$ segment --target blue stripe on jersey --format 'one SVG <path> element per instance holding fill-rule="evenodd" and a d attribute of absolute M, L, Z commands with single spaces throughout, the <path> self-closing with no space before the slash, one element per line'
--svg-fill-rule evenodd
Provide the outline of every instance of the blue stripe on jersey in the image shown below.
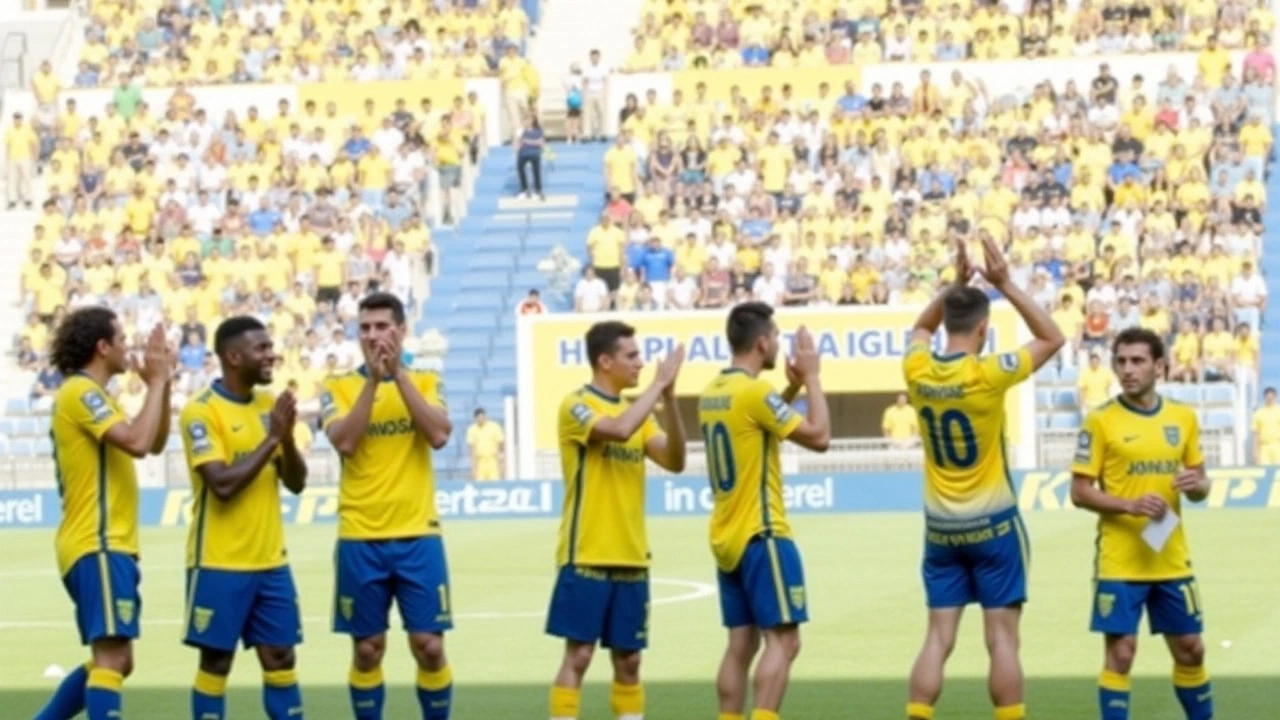
<path fill-rule="evenodd" d="M 772 531 L 770 514 L 768 500 L 768 477 L 769 459 L 768 455 L 769 443 L 769 434 L 765 431 L 762 435 L 762 441 L 763 445 L 761 455 L 761 482 L 760 487 L 762 514 L 763 525 L 765 529 L 765 534 L 770 536 Z"/>
<path fill-rule="evenodd" d="M 574 481 L 575 492 L 574 497 L 574 508 L 571 520 L 567 558 L 568 565 L 574 565 L 576 556 L 576 549 L 579 518 L 582 505 L 582 498 L 584 486 L 584 474 L 586 454 L 585 446 L 578 446 L 578 465 Z"/>
<path fill-rule="evenodd" d="M 98 511 L 99 515 L 98 528 L 98 533 L 101 551 L 107 551 L 107 538 L 108 510 L 107 505 L 107 485 L 106 442 L 105 437 L 98 444 Z"/>

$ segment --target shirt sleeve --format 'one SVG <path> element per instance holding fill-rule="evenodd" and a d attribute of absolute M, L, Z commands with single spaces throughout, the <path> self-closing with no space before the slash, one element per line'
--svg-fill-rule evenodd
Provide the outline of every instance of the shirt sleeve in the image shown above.
<path fill-rule="evenodd" d="M 416 384 L 423 397 L 429 404 L 444 409 L 448 409 L 444 399 L 444 391 L 443 382 L 439 375 L 433 372 L 424 372 L 420 374 L 418 382 Z"/>
<path fill-rule="evenodd" d="M 1105 443 L 1103 425 L 1099 418 L 1099 413 L 1095 411 L 1087 414 L 1077 435 L 1077 445 L 1071 467 L 1072 474 L 1096 479 L 1101 477 L 1103 464 L 1103 451 Z"/>
<path fill-rule="evenodd" d="M 1205 462 L 1201 446 L 1198 419 L 1194 412 L 1187 410 L 1184 425 L 1187 437 L 1183 455 L 1183 466 L 1187 468 L 1201 467 Z"/>
<path fill-rule="evenodd" d="M 207 405 L 193 403 L 188 405 L 183 411 L 180 418 L 180 427 L 183 441 L 187 449 L 189 468 L 194 469 L 210 462 L 230 462 L 224 439 L 218 431 L 217 425 L 213 422 L 212 412 Z"/>
<path fill-rule="evenodd" d="M 759 381 L 752 388 L 747 398 L 747 411 L 752 418 L 756 422 L 768 432 L 780 438 L 787 438 L 804 420 L 766 381 Z"/>
<path fill-rule="evenodd" d="M 67 403 L 69 416 L 73 423 L 89 432 L 99 442 L 110 428 L 127 418 L 111 403 L 100 387 L 86 384 L 84 389 L 72 403 Z"/>
<path fill-rule="evenodd" d="M 930 357 L 930 343 L 923 340 L 914 340 L 909 343 L 903 357 L 903 374 L 906 381 L 910 383 L 925 369 Z"/>
<path fill-rule="evenodd" d="M 588 443 L 592 429 L 601 417 L 576 393 L 565 398 L 561 404 L 559 416 L 559 435 L 562 443 L 566 442 L 585 447 Z"/>
<path fill-rule="evenodd" d="M 340 379 L 332 378 L 324 381 L 320 398 L 322 426 L 327 429 L 330 425 L 348 414 L 351 408 L 351 401 L 344 391 Z"/>
<path fill-rule="evenodd" d="M 1025 380 L 1031 375 L 1032 365 L 1030 351 L 1025 348 L 1019 348 L 1018 350 L 985 357 L 982 361 L 984 375 L 988 382 L 997 390 L 1004 391 Z"/>

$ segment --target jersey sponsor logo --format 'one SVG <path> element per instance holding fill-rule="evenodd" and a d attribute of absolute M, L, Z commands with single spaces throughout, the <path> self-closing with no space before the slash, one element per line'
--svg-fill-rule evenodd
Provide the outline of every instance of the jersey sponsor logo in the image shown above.
<path fill-rule="evenodd" d="M 1012 352 L 999 355 L 998 362 L 1000 369 L 1008 373 L 1016 373 L 1020 365 L 1020 359 L 1017 353 Z"/>
<path fill-rule="evenodd" d="M 1126 472 L 1132 476 L 1163 475 L 1175 475 L 1179 470 L 1182 463 L 1178 460 L 1142 460 L 1131 462 L 1128 466 Z"/>
<path fill-rule="evenodd" d="M 122 624 L 128 625 L 133 623 L 135 619 L 135 602 L 130 599 L 117 599 L 115 603 L 116 614 Z"/>
<path fill-rule="evenodd" d="M 212 450 L 212 443 L 209 436 L 209 429 L 203 421 L 194 421 L 189 424 L 187 432 L 191 442 L 191 450 L 194 455 L 198 455 L 206 453 Z"/>
<path fill-rule="evenodd" d="M 585 403 L 576 403 L 570 410 L 570 414 L 579 425 L 584 426 L 590 421 L 593 416 L 591 409 Z"/>
<path fill-rule="evenodd" d="M 367 437 L 387 437 L 399 435 L 410 434 L 414 432 L 414 428 L 412 420 L 408 417 L 391 420 L 372 422 L 369 423 L 366 430 Z"/>
<path fill-rule="evenodd" d="M 1179 426 L 1168 425 L 1163 428 L 1164 436 L 1168 444 L 1172 447 L 1177 447 L 1180 443 L 1181 435 Z"/>
<path fill-rule="evenodd" d="M 1097 598 L 1097 607 L 1100 617 L 1105 618 L 1110 616 L 1114 609 L 1116 598 L 1115 594 L 1109 593 L 1100 593 Z"/>
<path fill-rule="evenodd" d="M 775 392 L 771 392 L 766 395 L 765 400 L 766 405 L 773 414 L 777 422 L 781 425 L 787 423 L 795 412 L 788 406 L 779 394 Z"/>
<path fill-rule="evenodd" d="M 210 626 L 214 612 L 211 608 L 194 607 L 192 611 L 192 627 L 197 634 L 204 633 Z"/>
<path fill-rule="evenodd" d="M 100 422 L 110 417 L 112 411 L 105 398 L 99 390 L 92 389 L 85 392 L 81 397 L 81 401 L 90 413 L 93 422 Z"/>
<path fill-rule="evenodd" d="M 603 448 L 602 453 L 603 458 L 609 460 L 613 460 L 626 463 L 642 463 L 645 457 L 643 449 L 630 447 L 617 443 L 606 443 Z"/>

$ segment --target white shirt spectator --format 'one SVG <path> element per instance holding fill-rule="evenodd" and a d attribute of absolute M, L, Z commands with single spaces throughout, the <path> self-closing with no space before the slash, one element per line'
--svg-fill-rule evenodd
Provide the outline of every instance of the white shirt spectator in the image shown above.
<path fill-rule="evenodd" d="M 776 274 L 771 277 L 766 277 L 762 275 L 755 280 L 752 289 L 755 299 L 771 306 L 778 306 L 785 293 L 785 281 Z"/>
<path fill-rule="evenodd" d="M 215 162 L 202 165 L 198 174 L 197 184 L 199 189 L 208 191 L 211 193 L 218 193 L 225 189 L 227 178 L 227 171 L 225 166 L 220 163 Z"/>
<path fill-rule="evenodd" d="M 404 154 L 398 152 L 391 156 L 393 182 L 398 185 L 405 185 L 416 187 L 418 182 L 419 173 L 425 172 L 427 165 L 424 155 L 421 151 L 415 150 Z"/>
<path fill-rule="evenodd" d="M 899 264 L 905 262 L 909 257 L 911 253 L 911 246 L 909 241 L 904 236 L 898 235 L 886 239 L 884 246 L 884 254 L 887 260 L 894 264 Z M 842 265 L 842 267 L 847 267 L 847 265 Z"/>
<path fill-rule="evenodd" d="M 1257 307 L 1267 296 L 1266 282 L 1256 273 L 1250 271 L 1248 278 L 1243 274 L 1237 275 L 1231 283 L 1231 293 L 1236 304 L 1240 306 L 1251 307 Z"/>
<path fill-rule="evenodd" d="M 1177 112 L 1179 129 L 1185 129 L 1189 127 L 1190 119 L 1197 119 L 1202 127 L 1211 127 L 1214 122 L 1214 116 L 1211 108 L 1203 102 L 1197 102 L 1189 112 L 1184 103 L 1180 106 Z"/>
<path fill-rule="evenodd" d="M 740 196 L 750 194 L 759 180 L 755 172 L 749 168 L 745 168 L 740 170 L 735 170 L 729 173 L 725 179 L 725 185 L 732 185 L 736 191 Z"/>
<path fill-rule="evenodd" d="M 1119 122 L 1120 116 L 1118 107 L 1113 103 L 1094 105 L 1088 110 L 1087 117 L 1088 123 L 1105 132 L 1112 130 L 1116 127 Z"/>
<path fill-rule="evenodd" d="M 601 94 L 605 92 L 606 84 L 611 72 L 607 66 L 602 62 L 597 64 L 592 62 L 588 62 L 582 66 L 582 75 L 584 86 L 584 91 L 589 94 Z"/>
<path fill-rule="evenodd" d="M 1016 232 L 1021 235 L 1025 235 L 1030 228 L 1040 228 L 1042 223 L 1042 213 L 1035 207 L 1026 206 L 1020 207 L 1012 214 L 1011 222 Z"/>
<path fill-rule="evenodd" d="M 608 298 L 609 291 L 603 280 L 597 277 L 589 279 L 583 277 L 577 282 L 574 293 L 575 302 L 583 312 L 599 312 L 605 309 Z"/>
<path fill-rule="evenodd" d="M 707 244 L 706 249 L 708 259 L 715 258 L 722 269 L 731 267 L 735 257 L 737 249 L 734 244 L 721 239 L 714 242 Z"/>
<path fill-rule="evenodd" d="M 720 139 L 723 137 L 729 138 L 731 145 L 740 146 L 745 142 L 746 137 L 744 131 L 736 125 L 732 125 L 727 127 L 723 126 L 718 127 L 712 130 L 711 135 L 711 143 L 709 147 L 714 147 L 718 145 Z"/>
<path fill-rule="evenodd" d="M 762 262 L 773 266 L 773 268 L 785 268 L 789 267 L 792 255 L 790 248 L 784 244 L 780 244 L 776 247 L 768 247 L 763 250 L 762 255 Z"/>
<path fill-rule="evenodd" d="M 1064 205 L 1060 205 L 1056 207 L 1045 207 L 1041 212 L 1040 226 L 1042 229 L 1061 230 L 1071 227 L 1071 217 L 1069 209 Z"/>
<path fill-rule="evenodd" d="M 1108 312 L 1115 307 L 1118 298 L 1115 287 L 1111 283 L 1104 280 L 1093 286 L 1086 295 L 1086 305 L 1090 304 L 1094 302 L 1099 302 Z"/>
<path fill-rule="evenodd" d="M 695 280 L 691 277 L 687 276 L 680 279 L 671 281 L 667 285 L 667 307 L 674 309 L 691 309 L 694 305 L 698 288 Z"/>
<path fill-rule="evenodd" d="M 324 141 L 319 141 L 313 140 L 308 142 L 304 142 L 299 149 L 300 153 L 299 162 L 302 164 L 309 162 L 310 156 L 315 155 L 323 166 L 330 166 L 336 158 L 336 153 L 332 143 Z"/>
<path fill-rule="evenodd" d="M 910 58 L 911 48 L 911 39 L 905 35 L 900 38 L 890 36 L 885 38 L 884 45 L 884 59 L 887 61 L 905 61 Z"/>
<path fill-rule="evenodd" d="M 215 224 L 224 214 L 212 203 L 207 201 L 203 204 L 198 201 L 187 211 L 187 218 L 194 232 L 201 235 L 208 235 L 212 233 Z"/>
<path fill-rule="evenodd" d="M 382 262 L 382 269 L 387 275 L 390 292 L 398 297 L 403 302 L 407 304 L 411 301 L 412 281 L 412 263 L 407 254 L 402 254 L 393 249 L 386 254 Z"/>
<path fill-rule="evenodd" d="M 1142 222 L 1144 217 L 1144 213 L 1137 209 L 1128 209 L 1122 208 L 1115 211 L 1112 215 L 1113 220 L 1120 223 L 1122 231 L 1127 235 L 1133 237 L 1138 237 L 1138 227 Z"/>
<path fill-rule="evenodd" d="M 371 138 L 371 142 L 378 147 L 383 156 L 390 158 L 394 158 L 398 149 L 405 139 L 401 130 L 393 126 L 378 129 Z"/>

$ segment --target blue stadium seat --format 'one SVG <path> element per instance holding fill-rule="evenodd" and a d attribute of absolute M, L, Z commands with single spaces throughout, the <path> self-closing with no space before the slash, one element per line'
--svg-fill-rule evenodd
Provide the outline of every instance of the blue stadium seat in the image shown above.
<path fill-rule="evenodd" d="M 11 416 L 20 415 L 24 415 L 30 412 L 29 401 L 27 397 L 11 397 L 6 400 L 5 409 L 5 414 Z"/>
<path fill-rule="evenodd" d="M 1199 404 L 1200 389 L 1198 385 L 1189 385 L 1178 383 L 1169 383 L 1160 387 L 1160 392 L 1172 400 L 1186 404 L 1197 405 Z"/>
<path fill-rule="evenodd" d="M 1074 388 L 1060 389 L 1054 393 L 1053 404 L 1058 407 L 1078 407 L 1079 403 L 1078 391 Z"/>
<path fill-rule="evenodd" d="M 493 329 L 495 318 L 492 312 L 454 312 L 449 314 L 446 320 L 445 330 L 447 335 L 456 329 L 478 328 Z"/>
<path fill-rule="evenodd" d="M 458 334 L 451 333 L 449 337 L 449 355 L 456 351 L 471 351 L 488 352 L 491 341 L 490 335 L 474 333 Z"/>
<path fill-rule="evenodd" d="M 12 454 L 16 456 L 32 456 L 34 453 L 34 440 L 27 438 L 18 438 L 13 440 L 11 447 Z"/>
<path fill-rule="evenodd" d="M 513 354 L 502 353 L 493 355 L 489 360 L 487 368 L 491 374 L 498 373 L 508 374 L 514 376 L 517 366 L 516 360 Z"/>
<path fill-rule="evenodd" d="M 15 435 L 22 436 L 34 436 L 38 435 L 38 426 L 35 418 L 31 417 L 26 417 L 17 419 L 16 424 Z"/>
<path fill-rule="evenodd" d="M 183 449 L 183 443 L 181 434 L 171 433 L 168 438 L 166 444 L 166 450 L 170 452 L 175 452 Z"/>
<path fill-rule="evenodd" d="M 1049 428 L 1059 430 L 1067 430 L 1079 428 L 1079 413 L 1073 413 L 1058 412 L 1051 414 L 1049 422 Z"/>
<path fill-rule="evenodd" d="M 13 455 L 11 444 L 11 440 L 8 436 L 0 435 L 0 455 Z"/>
<path fill-rule="evenodd" d="M 1204 420 L 1204 426 L 1208 429 L 1225 429 L 1233 427 L 1234 423 L 1234 417 L 1232 413 L 1227 411 L 1210 411 L 1205 413 Z"/>
<path fill-rule="evenodd" d="M 517 253 L 513 253 L 473 255 L 468 261 L 468 269 L 472 272 L 497 271 L 508 271 L 513 270 Z"/>
<path fill-rule="evenodd" d="M 1046 388 L 1037 388 L 1035 392 L 1035 402 L 1037 409 L 1047 409 L 1052 405 L 1053 399 L 1052 401 L 1053 395 L 1052 391 Z"/>
<path fill-rule="evenodd" d="M 1051 413 L 1047 411 L 1039 412 L 1036 415 L 1036 425 L 1038 429 L 1049 429 L 1050 425 Z"/>
<path fill-rule="evenodd" d="M 51 429 L 51 417 L 42 415 L 35 418 L 36 422 L 36 434 L 41 435 L 47 435 Z"/>
<path fill-rule="evenodd" d="M 1057 369 L 1051 364 L 1046 364 L 1039 369 L 1035 374 L 1035 379 L 1038 384 L 1052 384 L 1057 382 Z"/>
<path fill-rule="evenodd" d="M 453 305 L 453 310 L 459 312 L 471 312 L 484 311 L 492 315 L 505 305 L 504 299 L 506 287 L 505 278 L 502 282 L 503 286 L 502 290 L 495 292 L 466 292 L 456 299 Z"/>
<path fill-rule="evenodd" d="M 17 420 L 5 417 L 7 418 L 0 418 L 0 435 L 12 436 L 16 434 Z"/>
<path fill-rule="evenodd" d="M 1235 386 L 1231 384 L 1219 383 L 1204 385 L 1202 389 L 1202 396 L 1204 404 L 1216 406 L 1228 406 L 1234 404 L 1235 394 Z"/>
<path fill-rule="evenodd" d="M 1059 382 L 1066 384 L 1075 385 L 1078 378 L 1078 369 L 1074 367 L 1067 367 L 1065 366 L 1060 369 L 1058 374 Z"/>
<path fill-rule="evenodd" d="M 444 360 L 444 366 L 447 370 L 451 368 L 468 367 L 480 368 L 483 361 L 488 352 L 475 350 L 451 350 L 446 356 Z"/>
<path fill-rule="evenodd" d="M 52 456 L 53 451 L 52 440 L 48 437 L 38 437 L 34 440 L 33 447 L 33 454 L 37 456 Z"/>

